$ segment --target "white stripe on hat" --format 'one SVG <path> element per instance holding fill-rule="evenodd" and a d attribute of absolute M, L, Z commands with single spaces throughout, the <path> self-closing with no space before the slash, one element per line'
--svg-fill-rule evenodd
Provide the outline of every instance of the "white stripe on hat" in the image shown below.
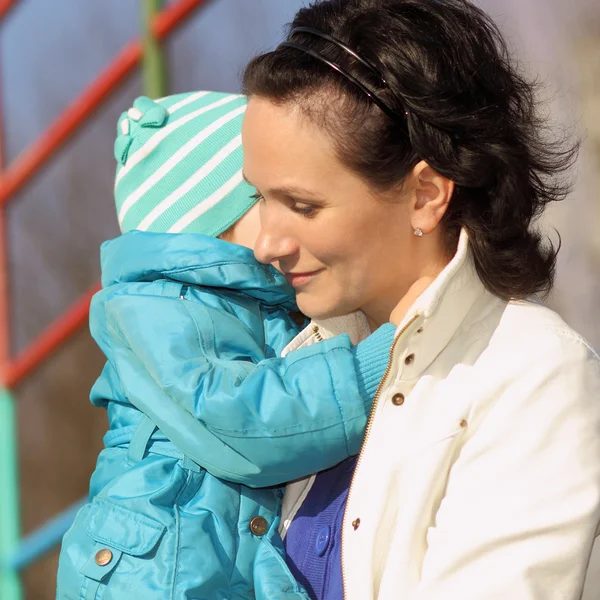
<path fill-rule="evenodd" d="M 190 191 L 201 181 L 211 173 L 215 169 L 231 154 L 242 145 L 241 135 L 238 135 L 221 149 L 197 171 L 181 185 L 155 207 L 142 221 L 136 229 L 146 231 L 152 224 L 157 219 L 183 196 Z M 199 204 L 203 206 L 208 199 Z M 188 215 L 184 215 L 180 221 L 186 217 Z M 214 197 L 213 193 L 209 198 Z"/>
<path fill-rule="evenodd" d="M 121 168 L 117 174 L 115 181 L 115 189 L 122 178 L 135 166 L 155 149 L 159 143 L 175 130 L 202 114 L 226 104 L 240 97 L 239 95 L 231 95 L 199 109 L 173 122 L 161 129 L 147 140 L 145 144 L 129 157 L 126 164 Z"/>
<path fill-rule="evenodd" d="M 207 91 L 202 91 L 191 94 L 186 95 L 184 99 L 177 103 L 166 109 L 169 114 L 171 114 L 180 108 L 204 96 L 215 92 Z M 155 98 L 155 102 L 160 103 L 165 101 L 171 97 L 169 96 L 164 96 L 156 99 Z"/>
<path fill-rule="evenodd" d="M 244 113 L 246 109 L 246 104 L 228 113 L 215 121 L 192 138 L 177 151 L 139 187 L 126 198 L 120 209 L 118 219 L 121 226 L 127 213 L 141 197 L 173 169 L 182 160 L 205 140 L 223 126 L 238 116 Z"/>
<path fill-rule="evenodd" d="M 217 190 L 201 203 L 197 205 L 182 217 L 169 229 L 167 233 L 179 233 L 200 216 L 205 213 L 235 189 L 243 180 L 243 174 L 241 169 Z"/>
<path fill-rule="evenodd" d="M 171 106 L 171 107 L 166 110 L 170 114 L 192 102 L 210 93 L 210 92 L 206 91 L 203 91 L 187 95 L 185 98 Z"/>

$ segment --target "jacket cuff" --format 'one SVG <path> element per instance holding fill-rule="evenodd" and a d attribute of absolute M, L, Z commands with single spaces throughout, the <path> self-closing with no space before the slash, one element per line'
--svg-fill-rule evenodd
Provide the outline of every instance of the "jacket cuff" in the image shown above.
<path fill-rule="evenodd" d="M 382 378 L 388 363 L 390 350 L 395 336 L 396 328 L 392 323 L 386 323 L 380 327 L 363 341 L 358 344 L 354 349 L 355 359 L 357 367 L 357 376 L 359 393 L 366 403 L 371 401 Z"/>

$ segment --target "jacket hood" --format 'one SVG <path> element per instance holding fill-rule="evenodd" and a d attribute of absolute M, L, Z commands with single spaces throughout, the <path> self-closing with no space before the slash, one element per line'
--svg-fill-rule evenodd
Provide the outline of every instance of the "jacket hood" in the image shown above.
<path fill-rule="evenodd" d="M 102 288 L 119 283 L 153 281 L 159 279 L 166 279 L 186 284 L 234 290 L 242 292 L 268 304 L 281 304 L 295 310 L 295 292 L 279 272 L 271 266 L 259 263 L 250 249 L 215 238 L 198 234 L 170 234 L 136 231 L 131 231 L 112 240 L 102 243 L 101 250 Z"/>

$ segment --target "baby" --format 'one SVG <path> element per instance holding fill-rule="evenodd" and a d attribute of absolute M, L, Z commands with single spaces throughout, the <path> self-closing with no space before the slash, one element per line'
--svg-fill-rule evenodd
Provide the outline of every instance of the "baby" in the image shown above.
<path fill-rule="evenodd" d="M 281 484 L 330 467 L 359 452 L 372 397 L 383 372 L 394 333 L 394 325 L 386 324 L 355 346 L 345 334 L 279 357 L 283 349 L 298 335 L 304 320 L 297 312 L 293 291 L 279 272 L 255 260 L 252 249 L 260 229 L 256 195 L 242 177 L 241 125 L 246 105 L 244 96 L 199 91 L 153 101 L 142 96 L 119 120 L 115 152 L 118 163 L 114 190 L 122 236 L 102 245 L 102 291 L 95 296 L 90 313 L 91 333 L 108 360 L 91 393 L 92 403 L 107 409 L 109 426 L 90 486 L 90 499 L 64 538 L 59 564 L 57 599 L 259 599 L 309 598 L 286 567 L 278 527 L 283 491 Z"/>

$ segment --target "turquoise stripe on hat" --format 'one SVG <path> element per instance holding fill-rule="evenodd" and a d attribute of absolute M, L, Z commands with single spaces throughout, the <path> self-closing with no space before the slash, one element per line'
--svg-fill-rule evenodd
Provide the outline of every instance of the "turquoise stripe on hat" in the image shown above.
<path fill-rule="evenodd" d="M 244 96 L 213 92 L 171 95 L 156 102 L 144 97 L 137 98 L 131 109 L 121 115 L 117 127 L 119 133 L 115 145 L 115 155 L 118 162 L 115 190 L 115 203 L 121 219 L 121 232 L 137 229 L 159 232 L 180 231 L 218 236 L 245 214 L 255 203 L 254 190 L 241 180 L 243 153 L 241 146 L 241 130 L 246 101 Z"/>

